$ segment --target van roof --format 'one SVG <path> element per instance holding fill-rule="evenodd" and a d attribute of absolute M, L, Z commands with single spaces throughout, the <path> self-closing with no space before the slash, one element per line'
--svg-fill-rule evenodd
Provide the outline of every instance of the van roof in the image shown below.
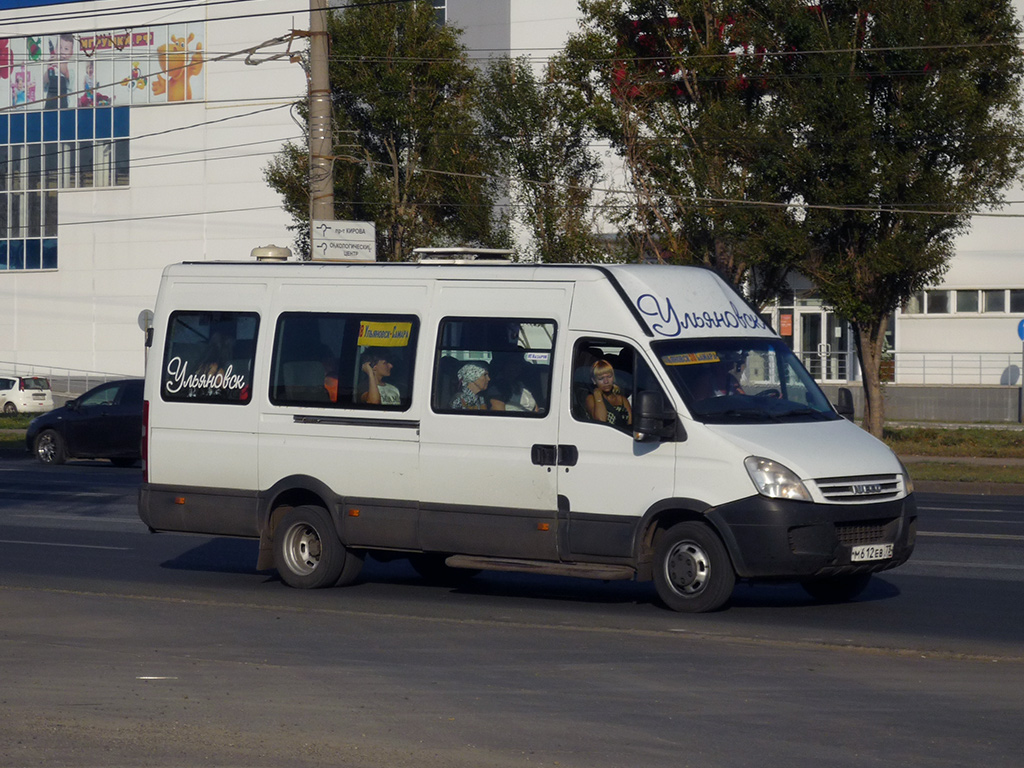
<path fill-rule="evenodd" d="M 603 282 L 611 285 L 648 336 L 659 338 L 681 338 L 699 336 L 775 336 L 756 311 L 716 273 L 706 267 L 647 264 L 569 264 L 497 263 L 487 260 L 467 263 L 435 262 L 396 262 L 354 263 L 306 261 L 302 262 L 206 261 L 169 265 L 163 273 L 169 278 L 194 276 L 199 272 L 211 278 L 219 272 L 225 278 L 265 278 L 270 274 L 295 278 L 348 276 L 354 279 L 392 279 L 401 273 L 405 279 L 415 275 L 434 280 L 504 280 L 514 274 L 516 280 Z"/>

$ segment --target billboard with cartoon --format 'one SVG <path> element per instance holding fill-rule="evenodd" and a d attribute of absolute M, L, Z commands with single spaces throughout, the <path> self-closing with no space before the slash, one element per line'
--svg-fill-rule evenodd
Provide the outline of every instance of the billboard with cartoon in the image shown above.
<path fill-rule="evenodd" d="M 29 110 L 172 103 L 205 100 L 204 56 L 205 26 L 202 22 L 141 28 L 128 31 L 95 32 L 0 39 L 0 108 L 19 108 Z"/>

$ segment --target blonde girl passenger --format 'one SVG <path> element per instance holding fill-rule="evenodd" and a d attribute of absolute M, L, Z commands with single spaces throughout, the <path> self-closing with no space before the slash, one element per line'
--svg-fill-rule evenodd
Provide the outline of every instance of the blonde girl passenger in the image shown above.
<path fill-rule="evenodd" d="M 607 360 L 599 360 L 592 365 L 592 380 L 595 386 L 592 393 L 588 394 L 585 403 L 588 414 L 593 420 L 604 422 L 624 431 L 630 432 L 632 420 L 631 405 L 615 381 L 614 367 Z"/>

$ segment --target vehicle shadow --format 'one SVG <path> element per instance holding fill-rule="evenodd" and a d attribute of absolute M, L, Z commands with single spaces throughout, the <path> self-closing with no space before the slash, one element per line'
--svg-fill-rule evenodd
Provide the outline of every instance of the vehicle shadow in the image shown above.
<path fill-rule="evenodd" d="M 529 598 L 548 601 L 570 601 L 594 604 L 660 604 L 651 582 L 602 581 L 568 577 L 509 572 L 486 571 L 454 584 L 444 584 L 424 578 L 403 558 L 380 560 L 368 555 L 358 581 L 345 589 L 350 590 L 369 585 L 389 584 L 447 590 L 454 594 Z M 203 572 L 262 575 L 267 582 L 282 582 L 275 570 L 258 571 L 255 567 L 258 553 L 258 541 L 223 537 L 210 539 L 160 564 L 165 569 Z M 740 582 L 734 589 L 731 600 L 722 610 L 764 608 L 804 608 L 824 604 L 814 600 L 796 583 Z M 876 575 L 862 594 L 850 602 L 873 602 L 893 599 L 901 594 L 896 585 Z"/>
<path fill-rule="evenodd" d="M 254 574 L 259 573 L 255 568 L 258 552 L 258 542 L 254 540 L 223 537 L 208 540 L 200 545 L 183 552 L 176 557 L 161 563 L 160 567 L 172 570 L 180 570 L 202 572 L 241 574 Z"/>

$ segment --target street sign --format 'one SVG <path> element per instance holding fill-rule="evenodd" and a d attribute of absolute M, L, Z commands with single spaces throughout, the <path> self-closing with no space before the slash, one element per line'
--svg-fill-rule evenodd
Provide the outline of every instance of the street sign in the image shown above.
<path fill-rule="evenodd" d="M 371 262 L 376 260 L 375 231 L 375 224 L 371 222 L 345 221 L 317 221 L 312 222 L 311 231 L 312 235 L 311 250 L 312 259 L 319 261 Z"/>
<path fill-rule="evenodd" d="M 1018 325 L 1017 329 L 1019 338 L 1024 342 L 1024 320 L 1021 320 Z"/>

